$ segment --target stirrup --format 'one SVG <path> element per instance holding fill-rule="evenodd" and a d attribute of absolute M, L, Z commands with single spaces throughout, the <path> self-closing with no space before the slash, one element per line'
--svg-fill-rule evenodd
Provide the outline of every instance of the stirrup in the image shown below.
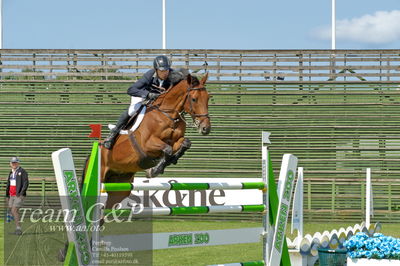
<path fill-rule="evenodd" d="M 105 139 L 103 143 L 103 147 L 110 150 L 112 149 L 115 143 L 115 139 L 118 135 L 119 134 L 111 133 L 113 134 L 109 134 L 111 135 Z"/>
<path fill-rule="evenodd" d="M 102 146 L 107 149 L 110 150 L 111 150 L 114 145 L 114 141 L 112 140 L 106 139 L 103 143 L 103 144 Z"/>

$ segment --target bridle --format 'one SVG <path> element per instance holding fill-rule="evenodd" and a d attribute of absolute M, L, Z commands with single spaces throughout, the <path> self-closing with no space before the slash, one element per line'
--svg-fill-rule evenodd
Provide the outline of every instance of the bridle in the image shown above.
<path fill-rule="evenodd" d="M 200 90 L 206 90 L 206 88 L 205 87 L 195 88 L 189 88 L 191 87 L 187 88 L 187 92 L 185 101 L 187 100 L 189 101 L 189 105 L 190 109 L 189 110 L 189 114 L 194 118 L 201 117 L 205 117 L 209 118 L 209 113 L 203 114 L 195 114 L 193 110 L 193 103 L 191 95 L 190 97 L 190 93 L 191 91 Z"/>
<path fill-rule="evenodd" d="M 181 120 L 187 124 L 187 122 L 184 118 L 184 115 L 187 113 L 191 116 L 194 121 L 195 126 L 197 127 L 199 122 L 196 118 L 203 117 L 209 118 L 209 113 L 203 114 L 198 114 L 194 113 L 193 107 L 193 103 L 191 95 L 190 96 L 191 91 L 200 90 L 206 90 L 206 88 L 204 87 L 194 88 L 188 87 L 186 91 L 187 91 L 186 95 L 183 101 L 183 105 L 185 105 L 185 101 L 189 101 L 189 113 L 184 110 L 180 112 L 178 112 L 178 118 L 174 118 L 169 115 L 170 112 L 177 112 L 176 110 L 163 110 L 159 108 L 159 106 L 150 105 L 150 107 L 155 109 L 162 113 L 163 114 L 173 122 L 174 127 L 179 120 Z"/>

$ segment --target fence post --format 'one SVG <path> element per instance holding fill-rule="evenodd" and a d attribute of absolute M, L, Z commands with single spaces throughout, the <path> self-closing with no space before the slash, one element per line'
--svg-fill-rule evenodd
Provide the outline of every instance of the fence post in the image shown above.
<path fill-rule="evenodd" d="M 45 201 L 46 203 L 45 197 L 46 193 L 45 192 L 46 186 L 45 182 L 46 182 L 45 178 L 42 178 L 41 185 L 41 207 L 44 207 L 45 205 Z"/>
<path fill-rule="evenodd" d="M 332 182 L 331 197 L 332 197 L 331 200 L 331 212 L 334 212 L 335 210 L 335 198 L 336 190 L 335 192 L 336 188 L 335 181 Z"/>

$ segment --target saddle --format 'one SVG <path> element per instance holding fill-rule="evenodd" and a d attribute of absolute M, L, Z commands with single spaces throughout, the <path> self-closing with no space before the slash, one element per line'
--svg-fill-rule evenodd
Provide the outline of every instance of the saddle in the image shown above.
<path fill-rule="evenodd" d="M 144 118 L 145 113 L 147 108 L 146 105 L 142 105 L 139 109 L 138 112 L 129 119 L 127 123 L 120 132 L 119 134 L 125 134 L 125 135 L 129 133 L 129 131 L 133 132 L 134 131 L 139 127 Z M 108 124 L 108 127 L 111 131 L 114 127 L 115 129 L 115 125 L 113 124 Z"/>

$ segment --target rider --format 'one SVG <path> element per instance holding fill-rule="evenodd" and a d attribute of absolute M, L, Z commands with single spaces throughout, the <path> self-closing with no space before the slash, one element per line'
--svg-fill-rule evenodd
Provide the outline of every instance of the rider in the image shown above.
<path fill-rule="evenodd" d="M 109 135 L 104 141 L 103 146 L 108 149 L 112 149 L 116 138 L 118 135 L 120 130 L 124 127 L 131 117 L 135 115 L 142 105 L 145 100 L 152 101 L 156 99 L 164 90 L 169 88 L 172 84 L 168 77 L 171 71 L 171 62 L 169 58 L 163 55 L 156 57 L 153 62 L 153 68 L 145 73 L 142 78 L 129 87 L 127 92 L 131 97 L 131 103 L 128 109 L 122 113 L 115 127 L 111 131 Z"/>

